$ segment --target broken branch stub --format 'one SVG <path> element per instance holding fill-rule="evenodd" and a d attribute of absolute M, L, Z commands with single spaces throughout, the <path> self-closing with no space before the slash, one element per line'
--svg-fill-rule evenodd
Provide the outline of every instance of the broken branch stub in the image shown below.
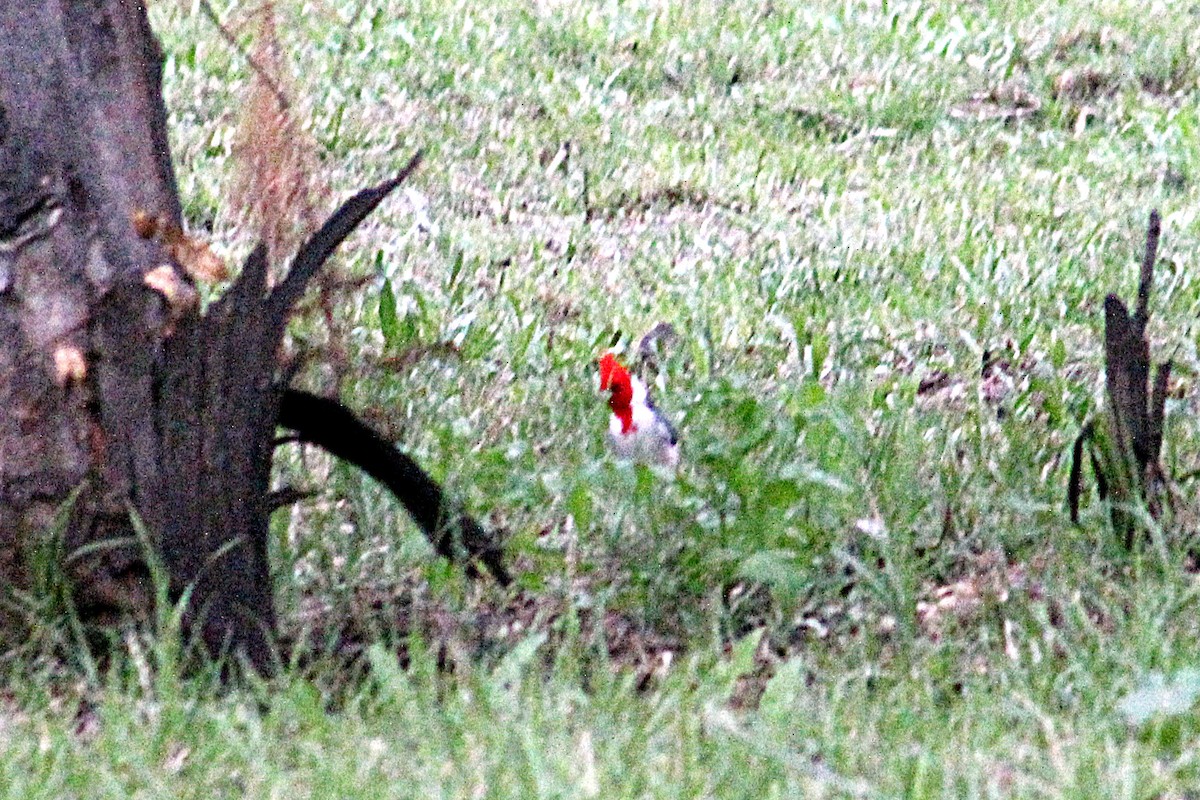
<path fill-rule="evenodd" d="M 1105 298 L 1105 360 L 1107 407 L 1101 419 L 1086 424 L 1075 443 L 1068 489 L 1068 501 L 1072 522 L 1078 522 L 1082 480 L 1082 455 L 1087 447 L 1100 496 L 1109 503 L 1114 529 L 1122 536 L 1126 547 L 1132 547 L 1139 521 L 1133 507 L 1142 503 L 1152 519 L 1160 517 L 1165 505 L 1166 481 L 1160 462 L 1165 401 L 1171 370 L 1170 360 L 1156 367 L 1152 386 L 1150 382 L 1150 350 L 1145 330 L 1149 319 L 1149 300 L 1161 229 L 1158 211 L 1151 212 L 1139 279 L 1136 310 L 1133 316 L 1115 293 Z"/>
<path fill-rule="evenodd" d="M 289 313 L 306 285 L 337 247 L 379 203 L 414 170 L 420 159 L 419 152 L 396 177 L 347 200 L 300 250 L 286 279 L 271 292 L 266 288 L 267 252 L 261 244 L 252 252 L 234 283 L 203 317 L 187 315 L 164 345 L 164 358 L 157 362 L 155 379 L 160 391 L 155 429 L 160 431 L 158 492 L 144 501 L 154 513 L 142 512 L 157 522 L 163 558 L 171 577 L 173 598 L 190 591 L 188 623 L 199 630 L 210 653 L 230 652 L 245 656 L 259 672 L 269 672 L 276 658 L 273 639 L 275 623 L 267 547 L 271 499 L 269 484 L 276 426 L 288 376 L 280 374 L 277 356 Z"/>

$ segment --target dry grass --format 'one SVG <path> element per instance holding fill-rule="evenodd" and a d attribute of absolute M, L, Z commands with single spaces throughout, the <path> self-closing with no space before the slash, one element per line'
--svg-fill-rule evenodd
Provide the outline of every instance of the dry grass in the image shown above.
<path fill-rule="evenodd" d="M 252 61 L 263 72 L 253 71 L 244 100 L 244 108 L 234 140 L 234 166 L 228 201 L 231 206 L 265 243 L 277 278 L 282 263 L 320 223 L 322 213 L 329 202 L 330 192 L 320 173 L 316 144 L 310 132 L 301 125 L 295 104 L 290 98 L 293 79 L 278 34 L 275 3 L 265 2 L 253 12 L 252 20 L 255 27 Z"/>
<path fill-rule="evenodd" d="M 234 140 L 229 200 L 231 208 L 267 247 L 272 280 L 280 279 L 291 255 L 317 228 L 332 205 L 332 194 L 318 158 L 318 146 L 310 130 L 299 121 L 307 115 L 294 99 L 294 79 L 279 33 L 277 8 L 273 2 L 264 2 L 252 12 L 250 20 L 254 26 L 253 48 L 247 59 L 254 68 L 243 99 L 243 111 Z M 318 277 L 315 305 L 303 305 L 300 316 L 319 316 L 325 328 L 322 359 L 332 373 L 325 391 L 338 395 L 351 366 L 346 348 L 347 330 L 337 309 L 338 298 L 348 286 L 356 289 L 357 283 L 343 274 L 335 259 Z"/>

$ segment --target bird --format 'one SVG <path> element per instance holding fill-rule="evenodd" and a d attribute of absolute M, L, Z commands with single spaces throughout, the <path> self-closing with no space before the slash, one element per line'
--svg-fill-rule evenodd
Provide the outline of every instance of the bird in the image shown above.
<path fill-rule="evenodd" d="M 679 436 L 667 417 L 656 408 L 649 395 L 646 385 L 623 366 L 609 350 L 598 359 L 600 391 L 610 393 L 608 404 L 612 413 L 609 421 L 608 442 L 613 452 L 623 460 L 675 468 L 679 461 Z"/>

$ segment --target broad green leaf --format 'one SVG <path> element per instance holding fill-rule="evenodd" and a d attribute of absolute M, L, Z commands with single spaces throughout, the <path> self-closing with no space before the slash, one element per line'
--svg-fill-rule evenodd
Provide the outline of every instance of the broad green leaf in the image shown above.
<path fill-rule="evenodd" d="M 388 348 L 395 350 L 400 344 L 400 337 L 399 322 L 397 314 L 397 303 L 393 287 L 389 279 L 385 278 L 382 285 L 379 300 L 379 308 L 380 328 Z"/>

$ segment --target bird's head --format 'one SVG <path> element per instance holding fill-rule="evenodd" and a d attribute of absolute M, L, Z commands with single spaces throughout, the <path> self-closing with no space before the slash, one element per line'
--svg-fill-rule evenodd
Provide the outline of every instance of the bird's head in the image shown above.
<path fill-rule="evenodd" d="M 614 411 L 629 407 L 633 396 L 633 389 L 631 377 L 625 367 L 618 362 L 612 351 L 603 354 L 598 361 L 600 384 L 600 391 L 611 393 L 609 403 Z"/>

